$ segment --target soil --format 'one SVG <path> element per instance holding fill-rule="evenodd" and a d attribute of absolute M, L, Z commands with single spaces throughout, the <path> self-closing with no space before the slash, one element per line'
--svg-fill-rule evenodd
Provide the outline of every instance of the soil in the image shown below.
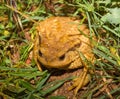
<path fill-rule="evenodd" d="M 86 88 L 87 87 L 84 87 L 81 89 L 80 90 L 76 96 L 75 96 L 74 92 L 74 88 L 73 90 L 68 90 L 69 87 L 73 85 L 71 84 L 75 83 L 71 80 L 72 81 L 65 82 L 61 87 L 56 90 L 46 98 L 49 99 L 50 96 L 65 96 L 66 98 L 67 99 L 78 99 L 76 98 L 80 99 L 81 94 L 83 93 Z M 69 70 L 71 71 L 60 70 L 54 71 L 50 78 L 48 82 L 51 82 L 57 80 L 61 80 L 68 77 L 74 76 L 78 77 L 82 71 L 82 69 L 78 69 L 76 70 Z"/>

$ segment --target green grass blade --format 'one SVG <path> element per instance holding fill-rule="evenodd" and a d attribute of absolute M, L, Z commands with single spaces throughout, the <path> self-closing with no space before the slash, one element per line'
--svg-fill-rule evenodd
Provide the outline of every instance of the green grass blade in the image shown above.
<path fill-rule="evenodd" d="M 64 96 L 52 96 L 50 97 L 48 98 L 50 99 L 68 99 Z"/>
<path fill-rule="evenodd" d="M 57 81 L 59 80 L 57 80 L 47 84 L 42 88 L 44 88 L 48 90 L 44 90 L 40 91 L 40 94 L 43 96 L 47 95 L 47 94 L 52 92 L 62 85 L 67 81 L 71 80 L 75 77 L 69 77 L 62 80 Z"/>
<path fill-rule="evenodd" d="M 24 81 L 20 81 L 20 84 L 29 91 L 33 91 L 35 88 L 28 82 Z"/>

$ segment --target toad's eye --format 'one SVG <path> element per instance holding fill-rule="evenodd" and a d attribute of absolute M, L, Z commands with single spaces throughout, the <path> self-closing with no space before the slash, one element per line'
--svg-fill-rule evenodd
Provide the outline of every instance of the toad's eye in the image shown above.
<path fill-rule="evenodd" d="M 42 57 L 43 55 L 41 51 L 39 49 L 39 56 Z"/>
<path fill-rule="evenodd" d="M 79 48 L 81 45 L 81 43 L 79 43 L 74 46 L 75 48 Z"/>
<path fill-rule="evenodd" d="M 58 58 L 60 59 L 58 60 L 63 61 L 65 58 L 65 54 L 64 54 Z"/>

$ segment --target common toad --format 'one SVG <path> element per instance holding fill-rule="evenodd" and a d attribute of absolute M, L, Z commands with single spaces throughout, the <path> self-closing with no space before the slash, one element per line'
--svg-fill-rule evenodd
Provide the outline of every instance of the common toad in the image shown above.
<path fill-rule="evenodd" d="M 92 61 L 94 57 L 93 53 L 92 52 L 92 48 L 91 43 L 88 37 L 89 35 L 89 30 L 85 24 L 80 24 L 80 20 L 76 20 L 75 18 L 65 17 L 51 17 L 49 18 L 48 18 L 43 21 L 41 21 L 37 27 L 37 33 L 35 39 L 34 48 L 33 53 L 34 51 L 34 58 L 36 62 L 39 69 L 40 70 L 42 70 L 41 65 L 46 67 L 49 68 L 67 69 L 71 69 L 80 68 L 84 67 L 83 73 L 81 73 L 80 78 L 81 82 L 79 81 L 73 85 L 74 87 L 78 86 L 80 86 L 76 88 L 76 94 L 81 87 L 89 82 L 89 76 L 87 73 L 88 69 L 86 65 L 86 63 L 84 63 L 82 57 L 81 59 L 81 55 L 85 57 L 88 61 Z M 84 80 L 81 80 L 82 79 Z M 82 84 L 79 84 L 80 83 Z"/>

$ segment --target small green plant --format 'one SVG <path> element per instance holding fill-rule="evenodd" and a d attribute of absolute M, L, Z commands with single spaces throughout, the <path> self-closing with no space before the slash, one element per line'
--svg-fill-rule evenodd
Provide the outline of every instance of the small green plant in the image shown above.
<path fill-rule="evenodd" d="M 1 97 L 8 98 L 13 99 L 11 98 L 18 99 L 44 99 L 44 97 L 52 92 L 59 87 L 65 82 L 69 80 L 72 80 L 73 78 L 74 77 L 70 77 L 66 79 L 59 80 L 59 81 L 57 80 L 50 83 L 46 83 L 46 82 L 50 76 L 50 75 L 47 71 L 41 72 L 36 69 L 38 68 L 23 68 L 25 69 L 16 68 L 0 67 L 1 72 L 0 75 L 2 78 L 0 79 L 1 89 L 0 88 L 1 94 L 0 92 Z"/>

